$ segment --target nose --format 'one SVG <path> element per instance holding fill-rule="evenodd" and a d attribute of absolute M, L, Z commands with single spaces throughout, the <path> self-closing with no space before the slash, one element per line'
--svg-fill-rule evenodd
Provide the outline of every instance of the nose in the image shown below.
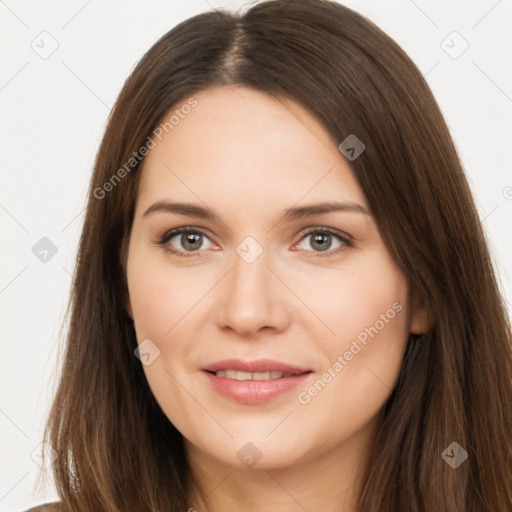
<path fill-rule="evenodd" d="M 222 285 L 218 291 L 219 295 L 217 317 L 219 327 L 223 329 L 230 329 L 245 337 L 255 336 L 261 331 L 271 329 L 279 332 L 286 329 L 290 321 L 290 308 L 287 302 L 292 294 L 283 282 L 272 268 L 271 255 L 265 250 L 254 261 L 250 262 L 236 253 L 233 258 L 233 266 L 224 279 Z"/>

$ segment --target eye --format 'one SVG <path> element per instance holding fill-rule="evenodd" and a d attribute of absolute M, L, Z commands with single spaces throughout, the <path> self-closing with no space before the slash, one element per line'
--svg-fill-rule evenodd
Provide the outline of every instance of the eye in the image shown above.
<path fill-rule="evenodd" d="M 202 246 L 204 241 L 209 239 L 204 232 L 196 228 L 186 227 L 177 228 L 167 232 L 155 242 L 165 246 L 166 250 L 177 255 L 186 257 L 195 256 L 193 253 L 206 248 Z M 181 247 L 174 249 L 170 243 L 175 237 Z"/>
<path fill-rule="evenodd" d="M 353 242 L 349 236 L 335 230 L 328 228 L 316 228 L 309 231 L 301 238 L 300 244 L 310 237 L 315 235 L 307 245 L 319 250 L 313 250 L 314 253 L 327 253 L 325 254 L 316 254 L 312 257 L 319 256 L 331 256 L 339 253 L 349 248 L 353 247 Z M 334 250 L 330 250 L 333 242 L 333 237 L 338 240 L 339 244 Z"/>
<path fill-rule="evenodd" d="M 203 244 L 206 240 L 210 241 L 205 232 L 197 228 L 189 227 L 182 227 L 168 231 L 154 242 L 164 246 L 166 250 L 180 257 L 192 257 L 201 251 L 212 247 L 204 247 Z M 353 247 L 353 242 L 350 236 L 329 228 L 321 228 L 319 227 L 311 230 L 304 234 L 298 244 L 302 244 L 308 237 L 315 235 L 308 244 L 313 247 L 313 251 L 306 249 L 306 252 L 311 252 L 316 253 L 313 257 L 320 256 L 322 257 L 335 255 L 349 248 Z M 338 246 L 331 250 L 334 237 L 338 242 Z M 176 238 L 177 248 L 170 243 Z"/>

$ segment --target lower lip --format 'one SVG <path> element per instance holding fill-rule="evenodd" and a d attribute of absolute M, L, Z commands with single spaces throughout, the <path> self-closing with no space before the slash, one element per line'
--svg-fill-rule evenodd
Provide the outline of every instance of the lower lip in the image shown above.
<path fill-rule="evenodd" d="M 246 404 L 259 404 L 270 400 L 277 397 L 297 387 L 313 374 L 311 372 L 305 373 L 297 376 L 266 380 L 250 380 L 240 381 L 224 377 L 218 377 L 214 374 L 204 371 L 214 389 L 221 394 L 238 402 Z"/>

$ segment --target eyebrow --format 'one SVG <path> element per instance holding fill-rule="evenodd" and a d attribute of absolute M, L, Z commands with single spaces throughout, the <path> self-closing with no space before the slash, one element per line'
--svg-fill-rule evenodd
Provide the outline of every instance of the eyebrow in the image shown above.
<path fill-rule="evenodd" d="M 335 212 L 349 212 L 360 213 L 371 216 L 370 211 L 365 207 L 357 203 L 331 201 L 317 204 L 289 208 L 284 211 L 281 219 L 288 222 L 312 216 Z M 164 212 L 199 218 L 212 220 L 217 217 L 213 211 L 194 204 L 170 202 L 163 200 L 154 203 L 143 213 L 143 218 L 155 212 Z"/>

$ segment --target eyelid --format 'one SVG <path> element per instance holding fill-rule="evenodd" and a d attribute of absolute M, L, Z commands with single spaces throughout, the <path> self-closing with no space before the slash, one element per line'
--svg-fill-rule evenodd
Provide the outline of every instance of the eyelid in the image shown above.
<path fill-rule="evenodd" d="M 304 237 L 316 232 L 324 232 L 340 237 L 340 238 L 350 242 L 354 240 L 352 236 L 345 232 L 338 229 L 320 225 L 310 226 L 301 230 L 297 236 L 301 236 L 301 241 Z"/>
<path fill-rule="evenodd" d="M 190 252 L 178 250 L 167 246 L 167 242 L 171 239 L 182 234 L 190 232 L 195 233 L 200 233 L 209 240 L 215 245 L 208 233 L 204 228 L 201 228 L 187 225 L 171 229 L 158 236 L 154 243 L 159 245 L 163 245 L 165 249 L 169 252 L 178 256 L 191 257 L 196 256 L 205 250 L 198 251 L 194 251 Z"/>
<path fill-rule="evenodd" d="M 354 238 L 348 234 L 337 229 L 324 226 L 312 226 L 301 231 L 300 239 L 294 246 L 294 247 L 302 242 L 306 238 L 315 233 L 326 233 L 339 239 L 342 244 L 342 246 L 333 250 L 328 250 L 324 252 L 310 251 L 303 251 L 306 253 L 306 257 L 310 257 L 314 258 L 319 257 L 334 257 L 339 255 L 348 249 L 354 247 Z"/>

